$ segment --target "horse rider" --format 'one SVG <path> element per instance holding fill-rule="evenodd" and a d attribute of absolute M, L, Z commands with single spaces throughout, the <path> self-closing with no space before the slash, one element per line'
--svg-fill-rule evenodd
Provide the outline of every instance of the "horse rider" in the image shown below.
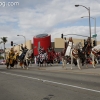
<path fill-rule="evenodd" d="M 27 51 L 28 51 L 26 44 L 24 48 L 22 44 L 21 47 L 22 51 L 21 49 L 22 52 L 21 57 L 22 61 L 23 60 Z"/>
<path fill-rule="evenodd" d="M 10 63 L 11 65 L 13 62 L 14 58 L 15 59 L 14 55 L 15 57 L 15 53 L 12 47 L 11 49 L 8 56 Z"/>
<path fill-rule="evenodd" d="M 68 46 L 66 51 L 65 56 L 70 56 L 71 49 L 73 48 L 73 40 L 71 36 L 68 41 Z"/>
<path fill-rule="evenodd" d="M 9 58 L 13 58 L 15 54 L 14 50 L 13 49 L 12 47 L 9 53 Z"/>
<path fill-rule="evenodd" d="M 18 60 L 19 54 L 20 53 L 17 53 L 15 54 L 16 60 Z"/>
<path fill-rule="evenodd" d="M 85 51 L 88 58 L 92 49 L 91 41 L 90 37 L 87 38 L 84 48 L 85 46 Z"/>

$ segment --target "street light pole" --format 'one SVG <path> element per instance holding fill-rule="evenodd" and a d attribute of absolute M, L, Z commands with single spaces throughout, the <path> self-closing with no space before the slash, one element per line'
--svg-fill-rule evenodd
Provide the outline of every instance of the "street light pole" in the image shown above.
<path fill-rule="evenodd" d="M 25 41 L 25 46 L 26 44 L 26 37 L 22 35 L 16 35 L 19 36 L 23 36 Z"/>
<path fill-rule="evenodd" d="M 96 35 L 96 18 L 94 18 L 95 22 L 95 35 Z M 95 40 L 96 40 L 96 36 L 95 36 Z"/>
<path fill-rule="evenodd" d="M 95 20 L 94 21 L 94 34 L 96 35 L 96 18 L 92 17 L 89 17 Z M 90 16 L 84 16 L 80 18 L 88 17 Z M 96 36 L 95 37 L 95 42 L 96 40 Z"/>
<path fill-rule="evenodd" d="M 90 42 L 91 40 L 91 29 L 90 16 L 90 7 L 88 7 L 88 8 L 82 5 L 75 5 L 75 7 L 77 7 L 81 6 L 87 9 L 89 14 L 89 26 L 90 38 Z"/>
<path fill-rule="evenodd" d="M 88 11 L 89 13 L 89 23 L 90 35 L 90 42 L 91 40 L 91 27 L 90 16 L 90 6 Z"/>

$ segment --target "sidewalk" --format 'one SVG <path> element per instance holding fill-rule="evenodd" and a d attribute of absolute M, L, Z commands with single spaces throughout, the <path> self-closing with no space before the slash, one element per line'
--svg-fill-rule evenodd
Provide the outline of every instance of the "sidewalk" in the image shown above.
<path fill-rule="evenodd" d="M 32 67 L 33 71 L 34 69 L 37 70 L 42 70 L 40 71 L 44 70 L 42 71 L 56 72 L 60 72 L 71 73 L 75 73 L 88 74 L 96 75 L 100 75 L 100 64 L 95 66 L 97 67 L 95 68 L 93 68 L 92 65 L 88 65 L 88 68 L 87 68 L 84 66 L 83 65 L 81 70 L 78 69 L 78 67 L 73 65 L 73 70 L 71 70 L 70 64 L 67 64 L 65 68 L 64 67 L 63 69 L 61 64 L 55 65 L 49 66 L 51 65 L 49 65 L 45 67 L 46 66 L 40 67 L 34 64 L 31 66 L 29 67 Z"/>

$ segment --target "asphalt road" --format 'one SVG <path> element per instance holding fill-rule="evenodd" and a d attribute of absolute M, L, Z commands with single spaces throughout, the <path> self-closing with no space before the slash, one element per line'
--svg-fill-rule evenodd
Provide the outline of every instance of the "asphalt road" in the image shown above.
<path fill-rule="evenodd" d="M 100 100 L 100 76 L 98 75 L 93 75 L 77 73 L 57 72 L 51 72 L 44 70 L 35 70 L 34 68 L 28 69 L 30 70 L 20 69 L 6 69 L 5 66 L 0 65 L 0 100 Z"/>

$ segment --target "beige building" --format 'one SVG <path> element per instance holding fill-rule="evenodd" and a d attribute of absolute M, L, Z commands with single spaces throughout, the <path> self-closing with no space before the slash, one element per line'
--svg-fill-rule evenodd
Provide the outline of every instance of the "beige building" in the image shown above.
<path fill-rule="evenodd" d="M 54 43 L 54 48 L 65 48 L 65 42 L 66 42 L 70 39 L 67 38 L 66 40 L 61 38 L 55 38 Z M 84 39 L 77 39 L 73 38 L 74 45 L 75 44 L 79 42 L 82 42 L 83 46 L 84 44 Z M 100 41 L 97 41 L 97 45 L 100 44 Z M 93 43 L 93 38 L 92 41 Z"/>

